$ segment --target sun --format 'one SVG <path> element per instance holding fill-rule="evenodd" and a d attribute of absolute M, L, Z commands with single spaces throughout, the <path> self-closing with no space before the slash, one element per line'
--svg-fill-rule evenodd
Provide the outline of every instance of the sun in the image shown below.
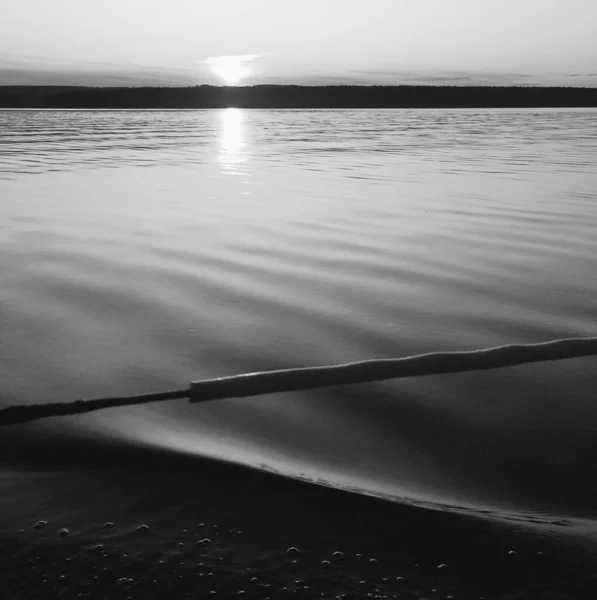
<path fill-rule="evenodd" d="M 221 78 L 227 85 L 236 86 L 249 75 L 253 70 L 245 63 L 252 58 L 252 55 L 240 55 L 236 56 L 223 56 L 210 58 L 205 61 L 209 64 L 213 72 Z"/>

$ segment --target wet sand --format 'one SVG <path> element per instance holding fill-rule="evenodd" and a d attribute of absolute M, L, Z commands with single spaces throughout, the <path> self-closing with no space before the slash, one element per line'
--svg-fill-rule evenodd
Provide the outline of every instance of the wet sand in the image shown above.
<path fill-rule="evenodd" d="M 96 598 L 125 599 L 231 597 L 254 598 L 442 598 L 446 599 L 593 598 L 597 595 L 596 557 L 591 539 L 571 534 L 566 522 L 542 524 L 495 518 L 491 515 L 461 514 L 397 504 L 214 461 L 140 451 L 124 452 L 121 461 L 115 456 L 83 466 L 73 447 L 64 453 L 62 464 L 44 465 L 21 456 L 21 461 L 0 474 L 2 509 L 0 517 L 0 584 L 3 598 Z"/>

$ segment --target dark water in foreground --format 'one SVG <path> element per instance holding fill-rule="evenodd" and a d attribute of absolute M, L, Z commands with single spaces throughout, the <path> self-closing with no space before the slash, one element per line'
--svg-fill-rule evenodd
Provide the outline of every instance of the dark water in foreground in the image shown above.
<path fill-rule="evenodd" d="M 130 394 L 187 387 L 189 380 L 259 370 L 327 364 L 446 350 L 461 350 L 597 334 L 597 112 L 588 110 L 518 111 L 228 111 L 148 112 L 0 111 L 0 405 Z M 595 359 L 534 366 L 189 406 L 185 401 L 48 421 L 3 433 L 1 462 L 6 466 L 33 444 L 45 455 L 60 441 L 84 439 L 110 446 L 121 442 L 218 457 L 414 502 L 429 502 L 553 518 L 595 519 L 597 492 L 594 482 L 597 423 Z"/>

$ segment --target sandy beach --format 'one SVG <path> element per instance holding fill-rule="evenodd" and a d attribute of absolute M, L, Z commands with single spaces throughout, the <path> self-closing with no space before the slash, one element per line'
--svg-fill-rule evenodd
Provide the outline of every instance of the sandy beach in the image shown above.
<path fill-rule="evenodd" d="M 1 473 L 2 513 L 0 520 L 0 584 L 5 598 L 98 598 L 123 599 L 231 597 L 256 598 L 457 598 L 461 599 L 592 598 L 597 591 L 594 548 L 589 537 L 573 532 L 566 521 L 540 523 L 479 514 L 455 514 L 449 511 L 402 505 L 215 461 L 133 450 L 83 468 L 65 450 L 62 467 L 23 463 Z"/>

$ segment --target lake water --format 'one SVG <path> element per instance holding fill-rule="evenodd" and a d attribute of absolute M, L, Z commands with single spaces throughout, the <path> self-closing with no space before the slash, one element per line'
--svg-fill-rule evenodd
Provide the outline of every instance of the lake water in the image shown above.
<path fill-rule="evenodd" d="M 437 110 L 281 111 L 228 109 L 219 111 L 0 111 L 0 402 L 2 406 L 180 389 L 197 379 L 261 370 L 329 364 L 438 351 L 463 350 L 597 334 L 597 110 Z M 46 421 L 2 432 L 2 469 L 35 452 L 52 461 L 52 450 L 66 444 L 80 454 L 96 447 L 149 446 L 226 459 L 413 502 L 427 502 L 528 514 L 591 519 L 597 517 L 595 475 L 597 422 L 595 358 L 475 373 L 441 376 L 191 405 L 181 401 Z"/>

